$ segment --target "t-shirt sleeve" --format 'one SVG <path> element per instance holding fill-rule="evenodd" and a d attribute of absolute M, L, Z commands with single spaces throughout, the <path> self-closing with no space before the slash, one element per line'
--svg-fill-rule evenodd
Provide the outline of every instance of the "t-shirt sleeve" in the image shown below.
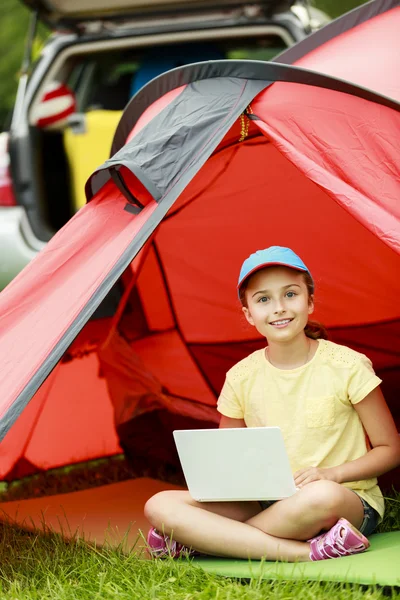
<path fill-rule="evenodd" d="M 242 419 L 244 418 L 243 408 L 242 407 L 238 397 L 232 385 L 229 380 L 229 376 L 227 375 L 225 382 L 217 402 L 217 410 L 223 415 L 231 418 Z"/>
<path fill-rule="evenodd" d="M 366 356 L 361 355 L 352 368 L 348 385 L 348 393 L 349 399 L 352 404 L 356 404 L 361 401 L 374 389 L 380 385 L 382 381 L 375 373 L 371 361 Z"/>

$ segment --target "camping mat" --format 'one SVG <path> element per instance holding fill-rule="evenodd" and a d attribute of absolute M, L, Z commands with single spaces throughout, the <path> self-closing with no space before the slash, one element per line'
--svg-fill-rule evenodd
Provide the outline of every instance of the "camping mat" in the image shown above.
<path fill-rule="evenodd" d="M 176 486 L 148 478 L 140 478 L 80 491 L 31 499 L 14 501 L 0 504 L 0 520 L 16 524 L 28 530 L 50 531 L 61 534 L 66 538 L 77 536 L 97 545 L 107 544 L 113 547 L 120 545 L 126 551 L 134 548 L 140 554 L 145 544 L 144 540 L 139 533 L 139 529 L 146 534 L 150 526 L 143 513 L 144 506 L 148 498 L 160 491 L 167 489 L 181 489 Z"/>
<path fill-rule="evenodd" d="M 0 505 L 0 518 L 9 522 L 18 524 L 27 529 L 58 532 L 67 538 L 78 536 L 98 545 L 108 544 L 114 547 L 121 544 L 124 550 L 135 548 L 135 552 L 141 553 L 145 543 L 138 531 L 148 532 L 149 524 L 142 513 L 146 500 L 154 494 L 165 489 L 180 489 L 175 486 L 147 478 L 136 479 L 71 493 L 5 503 Z M 371 548 L 366 552 L 355 556 L 312 563 L 301 563 L 297 564 L 214 558 L 196 558 L 194 563 L 209 572 L 234 578 L 299 579 L 334 581 L 346 581 L 356 583 L 388 585 L 400 585 L 400 532 L 371 535 Z"/>
<path fill-rule="evenodd" d="M 400 531 L 388 533 L 375 534 L 370 537 L 371 546 L 368 551 L 357 555 L 315 562 L 299 563 L 284 563 L 215 558 L 198 558 L 195 562 L 208 572 L 228 577 L 249 579 L 258 578 L 274 580 L 278 579 L 291 580 L 296 579 L 359 583 L 364 584 L 378 584 L 384 586 L 400 585 Z"/>

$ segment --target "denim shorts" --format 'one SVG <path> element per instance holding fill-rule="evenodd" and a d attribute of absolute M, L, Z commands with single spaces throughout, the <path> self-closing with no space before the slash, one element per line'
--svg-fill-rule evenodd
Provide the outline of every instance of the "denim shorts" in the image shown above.
<path fill-rule="evenodd" d="M 380 521 L 380 516 L 378 512 L 374 508 L 370 506 L 368 502 L 360 496 L 359 496 L 364 508 L 364 517 L 361 525 L 358 530 L 365 536 L 367 537 L 373 533 L 377 527 Z"/>
<path fill-rule="evenodd" d="M 377 511 L 365 500 L 355 492 L 358 496 L 363 504 L 364 512 L 364 517 L 361 525 L 358 529 L 363 535 L 367 537 L 373 533 L 377 527 L 380 521 L 380 517 Z M 272 501 L 260 500 L 259 503 L 262 509 L 265 510 L 277 501 Z"/>

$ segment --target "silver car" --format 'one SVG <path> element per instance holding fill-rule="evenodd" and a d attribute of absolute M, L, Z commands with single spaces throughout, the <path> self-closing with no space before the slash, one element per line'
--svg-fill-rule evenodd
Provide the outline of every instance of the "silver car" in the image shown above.
<path fill-rule="evenodd" d="M 10 131 L 0 134 L 0 290 L 5 287 L 84 203 L 84 185 L 87 178 L 109 155 L 114 131 L 124 108 L 134 94 L 149 80 L 165 71 L 183 64 L 205 60 L 237 58 L 269 60 L 326 22 L 327 18 L 323 13 L 307 7 L 307 3 L 288 0 L 261 0 L 249 3 L 244 0 L 187 1 L 171 0 L 115 0 L 111 3 L 100 0 L 36 0 L 25 56 L 29 57 L 37 18 L 46 22 L 54 31 L 33 68 L 25 60 L 16 99 Z"/>

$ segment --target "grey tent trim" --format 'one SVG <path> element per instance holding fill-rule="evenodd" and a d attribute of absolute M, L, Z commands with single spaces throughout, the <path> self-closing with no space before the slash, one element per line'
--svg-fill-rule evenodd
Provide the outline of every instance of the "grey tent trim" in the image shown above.
<path fill-rule="evenodd" d="M 336 19 L 322 28 L 281 53 L 273 59 L 273 62 L 288 64 L 292 64 L 317 48 L 336 37 L 381 14 L 399 6 L 400 0 L 371 0 Z"/>
<path fill-rule="evenodd" d="M 161 198 L 161 194 L 158 189 L 154 186 L 153 182 L 146 176 L 144 172 L 132 164 L 130 170 L 142 183 L 154 199 L 158 202 Z M 109 170 L 113 168 L 117 171 L 119 171 L 121 166 L 121 162 L 118 158 L 118 154 L 107 161 L 107 169 Z M 97 188 L 96 193 L 102 186 L 103 188 L 104 183 L 101 183 Z M 123 174 L 119 173 L 121 179 Z"/>
<path fill-rule="evenodd" d="M 207 151 L 210 143 L 214 144 L 215 136 L 225 129 L 225 121 L 235 115 L 234 121 L 261 90 L 272 83 L 266 80 L 231 77 L 219 77 L 217 78 L 204 78 L 186 86 L 180 95 L 155 116 L 149 124 L 139 131 L 132 141 L 123 146 L 116 154 L 93 173 L 86 184 L 86 193 L 88 202 L 104 184 L 104 173 L 109 173 L 110 167 L 124 166 L 134 174 L 156 201 L 162 201 L 170 186 L 174 186 L 180 180 L 187 182 L 192 178 L 192 169 L 200 169 L 199 155 Z M 177 147 L 186 151 L 176 153 Z"/>
<path fill-rule="evenodd" d="M 163 201 L 159 203 L 154 211 L 147 220 L 113 267 L 105 276 L 92 296 L 82 308 L 77 316 L 26 385 L 7 412 L 3 416 L 0 423 L 0 441 L 2 440 L 39 388 L 44 382 L 78 334 L 128 266 L 154 231 L 187 184 L 202 166 L 249 103 L 269 82 L 251 81 L 241 83 L 242 92 L 238 97 L 233 110 L 231 106 L 223 125 L 219 125 L 214 132 L 214 136 L 210 143 L 197 154 L 197 162 L 178 183 L 164 193 Z"/>
<path fill-rule="evenodd" d="M 117 127 L 112 144 L 111 154 L 118 152 L 124 145 L 129 134 L 139 118 L 148 107 L 165 94 L 181 86 L 211 78 L 229 77 L 242 78 L 248 80 L 264 80 L 270 83 L 278 81 L 296 83 L 329 89 L 349 94 L 399 110 L 400 102 L 358 85 L 333 77 L 309 70 L 273 62 L 238 60 L 222 60 L 197 63 L 176 68 L 165 73 L 152 80 L 133 96 L 126 108 Z M 87 191 L 88 201 L 92 195 Z M 100 169 L 105 168 L 105 163 Z"/>
<path fill-rule="evenodd" d="M 164 173 L 160 182 L 159 171 L 166 163 L 170 168 L 173 162 L 168 155 L 169 150 L 167 145 L 161 142 L 162 136 L 169 142 L 173 139 L 172 147 L 185 145 L 185 151 L 193 157 L 193 147 L 186 140 L 187 130 L 181 122 L 171 124 L 170 120 L 176 118 L 177 110 L 185 114 L 190 114 L 196 104 L 200 104 L 208 97 L 218 98 L 218 103 L 222 104 L 224 92 L 230 99 L 230 94 L 236 94 L 229 88 L 234 81 L 236 86 L 242 81 L 247 86 L 259 85 L 259 92 L 275 81 L 298 83 L 348 94 L 392 108 L 400 111 L 400 102 L 344 80 L 297 67 L 262 61 L 240 61 L 225 60 L 198 63 L 171 70 L 150 82 L 136 95 L 126 109 L 117 129 L 113 144 L 116 154 L 97 169 L 86 183 L 86 196 L 88 202 L 96 194 L 110 175 L 110 167 L 123 166 L 130 170 L 157 201 L 162 201 L 165 191 L 165 185 L 174 185 L 174 179 L 180 178 L 185 171 L 186 164 L 178 165 L 175 160 L 175 175 L 168 167 L 168 177 Z M 159 98 L 160 89 L 166 93 L 182 86 L 187 83 L 182 92 L 166 106 L 136 135 L 132 141 L 125 144 L 127 138 L 137 120 L 146 108 Z M 217 106 L 210 105 L 207 111 L 201 110 L 195 124 L 191 125 L 195 132 L 202 135 L 210 125 L 210 117 L 216 123 L 220 122 L 221 115 Z M 162 162 L 144 156 L 143 150 L 149 142 L 157 140 L 158 158 L 162 153 Z M 224 91 L 220 91 L 221 81 L 224 81 Z"/>

